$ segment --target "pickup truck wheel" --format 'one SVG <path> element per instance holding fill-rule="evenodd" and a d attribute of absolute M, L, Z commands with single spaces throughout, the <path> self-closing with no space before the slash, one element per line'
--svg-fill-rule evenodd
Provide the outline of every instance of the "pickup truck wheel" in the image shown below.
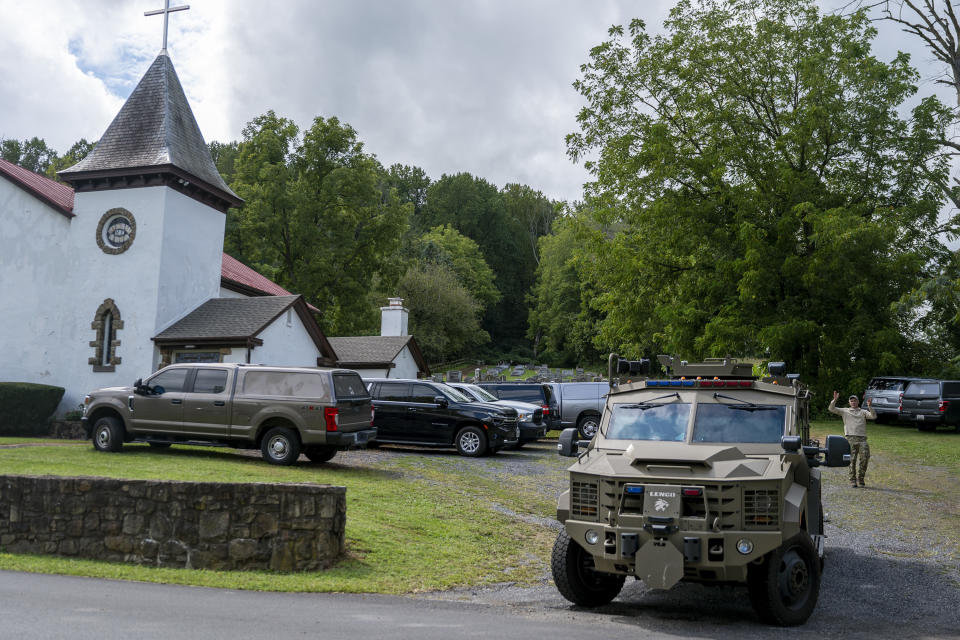
<path fill-rule="evenodd" d="M 456 436 L 455 443 L 459 454 L 468 457 L 479 457 L 485 454 L 488 448 L 487 439 L 483 432 L 478 427 L 468 426 L 460 430 Z"/>
<path fill-rule="evenodd" d="M 802 624 L 808 619 L 816 605 L 821 579 L 820 564 L 814 544 L 806 531 L 801 533 L 777 549 L 769 553 L 759 565 L 750 565 L 748 569 L 748 590 L 752 604 L 759 618 L 765 623 L 782 626 L 794 626 Z"/>
<path fill-rule="evenodd" d="M 261 449 L 264 459 L 272 464 L 281 465 L 293 465 L 299 457 L 300 451 L 300 442 L 295 432 L 285 427 L 274 427 L 265 434 L 262 440 Z"/>
<path fill-rule="evenodd" d="M 329 461 L 334 458 L 338 451 L 335 447 L 329 446 L 317 446 L 308 448 L 304 452 L 306 456 L 311 462 L 318 463 L 324 463 Z"/>
<path fill-rule="evenodd" d="M 592 414 L 583 416 L 578 420 L 577 427 L 579 433 L 582 439 L 589 440 L 593 438 L 599 428 L 600 417 L 596 415 Z"/>
<path fill-rule="evenodd" d="M 95 424 L 92 433 L 92 440 L 94 448 L 99 451 L 108 452 L 116 452 L 120 451 L 123 444 L 124 431 L 122 424 L 118 418 L 111 416 L 106 416 L 98 419 Z"/>
<path fill-rule="evenodd" d="M 619 594 L 624 584 L 625 576 L 621 575 L 595 572 L 593 557 L 571 538 L 565 530 L 560 530 L 552 551 L 551 566 L 554 581 L 562 596 L 576 605 L 587 607 L 595 607 L 608 604 Z"/>

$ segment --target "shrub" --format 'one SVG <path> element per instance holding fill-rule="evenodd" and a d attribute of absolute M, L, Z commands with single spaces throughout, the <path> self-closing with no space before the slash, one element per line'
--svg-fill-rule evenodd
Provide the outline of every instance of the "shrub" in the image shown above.
<path fill-rule="evenodd" d="M 48 428 L 47 421 L 54 413 L 64 393 L 64 388 L 47 385 L 22 382 L 0 382 L 0 436 L 42 436 L 47 434 Z"/>

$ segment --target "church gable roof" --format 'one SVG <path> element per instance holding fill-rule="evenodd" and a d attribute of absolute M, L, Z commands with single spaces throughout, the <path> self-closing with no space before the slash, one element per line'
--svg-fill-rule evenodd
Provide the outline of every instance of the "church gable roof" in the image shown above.
<path fill-rule="evenodd" d="M 162 50 L 89 155 L 75 165 L 58 173 L 62 178 L 74 184 L 80 190 L 95 188 L 91 181 L 97 178 L 107 179 L 109 188 L 150 185 L 149 174 L 171 173 L 179 179 L 168 185 L 183 189 L 188 195 L 195 196 L 195 191 L 188 189 L 192 181 L 196 189 L 216 198 L 221 210 L 242 204 L 242 200 L 232 192 L 218 172 L 201 133 L 169 56 Z M 140 182 L 120 183 L 117 178 L 138 177 Z"/>
<path fill-rule="evenodd" d="M 266 296 L 244 298 L 215 298 L 208 300 L 153 338 L 158 345 L 183 345 L 190 343 L 257 346 L 263 343 L 257 336 L 286 311 L 292 308 L 296 313 L 321 354 L 321 358 L 331 362 L 336 361 L 336 354 L 314 318 L 310 313 L 302 297 L 298 295 Z"/>
<path fill-rule="evenodd" d="M 74 190 L 68 186 L 55 181 L 0 158 L 0 175 L 47 204 L 68 218 L 73 218 Z"/>
<path fill-rule="evenodd" d="M 227 254 L 223 252 L 221 271 L 221 286 L 232 291 L 248 296 L 259 296 L 263 295 L 278 296 L 288 296 L 293 294 L 271 280 Z M 308 303 L 308 309 L 319 314 L 319 309 Z"/>

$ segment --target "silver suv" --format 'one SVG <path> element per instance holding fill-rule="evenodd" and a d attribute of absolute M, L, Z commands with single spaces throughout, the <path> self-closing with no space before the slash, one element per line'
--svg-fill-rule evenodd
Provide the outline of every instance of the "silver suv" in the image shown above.
<path fill-rule="evenodd" d="M 868 400 L 872 400 L 872 407 L 877 415 L 877 422 L 894 422 L 898 420 L 900 411 L 900 397 L 909 381 L 919 380 L 919 378 L 900 376 L 879 376 L 871 379 L 864 393 L 862 400 L 862 405 L 866 405 Z"/>

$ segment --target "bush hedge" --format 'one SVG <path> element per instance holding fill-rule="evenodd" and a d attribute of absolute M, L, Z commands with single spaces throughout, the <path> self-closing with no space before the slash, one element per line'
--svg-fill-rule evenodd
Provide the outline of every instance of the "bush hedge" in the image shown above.
<path fill-rule="evenodd" d="M 0 382 L 0 436 L 45 436 L 48 431 L 47 421 L 54 413 L 65 391 L 62 387 L 22 382 Z"/>

